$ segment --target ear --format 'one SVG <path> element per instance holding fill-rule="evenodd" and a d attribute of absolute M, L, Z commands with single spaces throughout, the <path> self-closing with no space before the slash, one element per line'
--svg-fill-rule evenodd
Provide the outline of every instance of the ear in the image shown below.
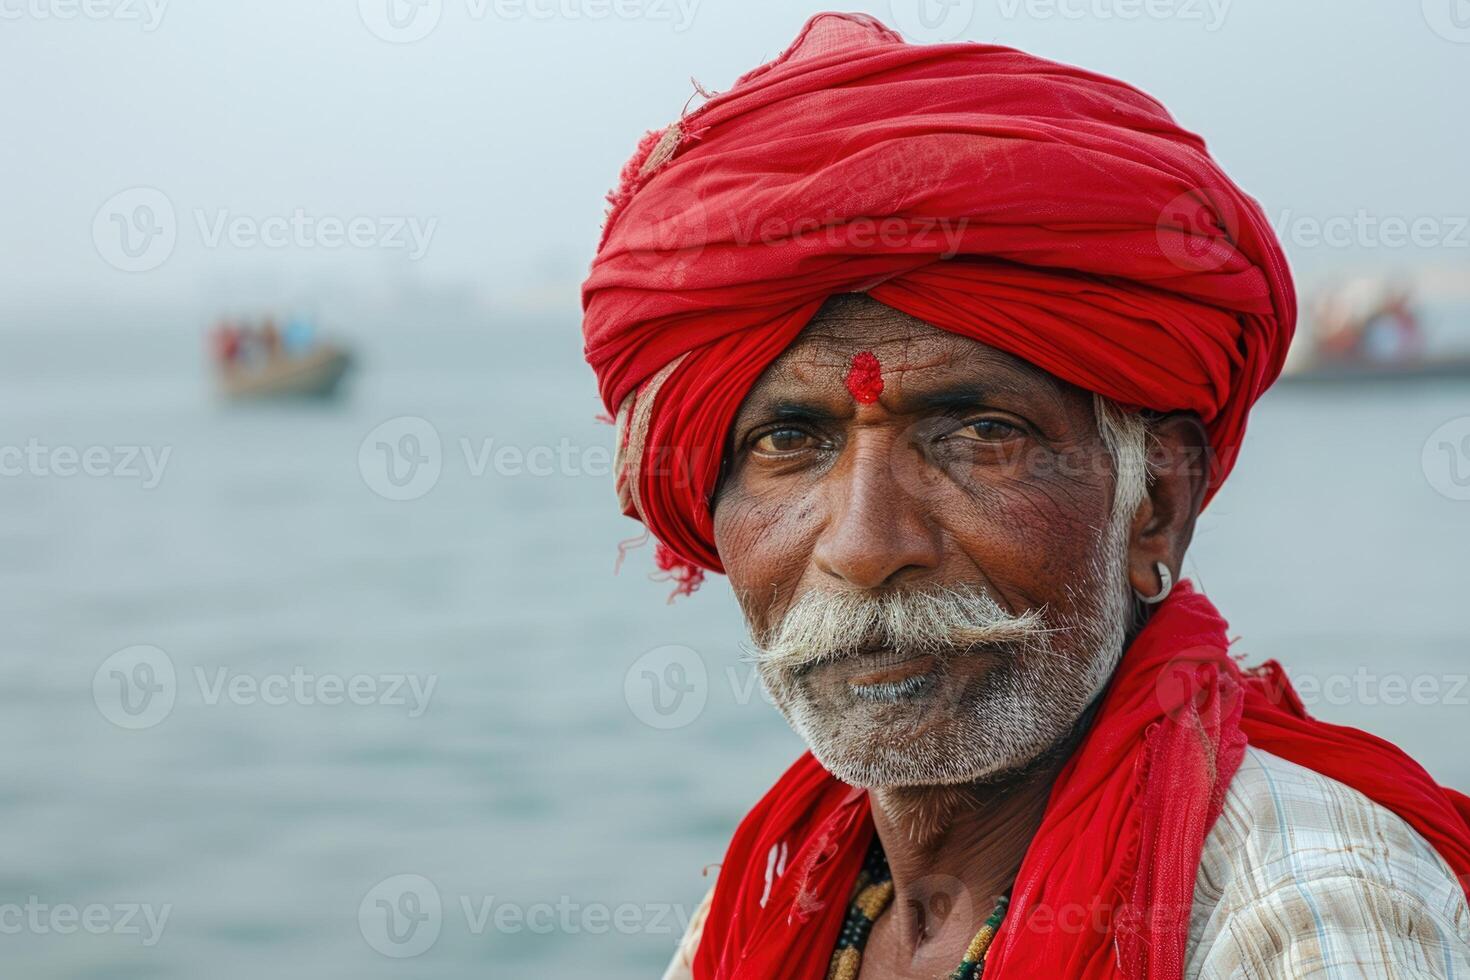
<path fill-rule="evenodd" d="M 1150 421 L 1148 453 L 1150 474 L 1147 492 L 1135 516 L 1131 531 L 1128 561 L 1130 584 L 1139 595 L 1154 596 L 1162 586 L 1156 565 L 1159 561 L 1167 566 L 1174 581 L 1178 582 L 1183 558 L 1192 538 L 1196 520 L 1203 503 L 1209 472 L 1209 445 L 1204 426 L 1193 412 L 1168 414 Z"/>

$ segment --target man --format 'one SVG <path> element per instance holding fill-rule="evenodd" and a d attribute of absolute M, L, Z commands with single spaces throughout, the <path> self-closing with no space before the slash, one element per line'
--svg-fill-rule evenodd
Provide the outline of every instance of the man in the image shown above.
<path fill-rule="evenodd" d="M 910 45 L 867 16 L 815 17 L 786 52 L 642 144 L 623 174 L 584 295 L 587 355 L 619 427 L 618 487 L 625 507 L 659 539 L 658 562 L 688 593 L 708 569 L 727 573 L 748 619 L 765 687 L 810 748 L 742 821 L 668 976 L 697 978 L 1082 977 L 1470 977 L 1470 799 L 1436 784 L 1403 753 L 1371 735 L 1310 720 L 1276 664 L 1245 670 L 1228 654 L 1225 621 L 1178 573 L 1198 515 L 1233 464 L 1250 406 L 1278 374 L 1295 322 L 1295 297 L 1282 254 L 1261 212 L 1154 100 L 1119 82 L 998 47 Z"/>

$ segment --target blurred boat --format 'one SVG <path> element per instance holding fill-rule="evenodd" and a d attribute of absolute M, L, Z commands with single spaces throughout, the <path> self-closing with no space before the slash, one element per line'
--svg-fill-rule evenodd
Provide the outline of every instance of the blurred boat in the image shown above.
<path fill-rule="evenodd" d="M 268 317 L 258 326 L 226 320 L 219 320 L 210 335 L 210 346 L 222 393 L 233 400 L 305 398 L 326 399 L 335 395 L 352 362 L 351 354 L 342 346 L 317 338 L 315 327 L 310 321 L 298 317 L 290 319 L 284 331 L 278 329 L 273 318 Z"/>
<path fill-rule="evenodd" d="M 1303 382 L 1336 382 L 1351 383 L 1470 378 L 1470 352 L 1427 353 L 1414 290 L 1405 283 L 1378 277 L 1357 277 L 1320 293 L 1313 302 L 1310 319 L 1311 330 L 1293 348 L 1280 380 L 1284 383 Z"/>
<path fill-rule="evenodd" d="M 231 363 L 220 370 L 220 388 L 227 397 L 240 400 L 274 398 L 329 398 L 335 395 L 344 376 L 352 364 L 351 354 L 339 347 L 324 343 L 307 352 L 293 356 L 279 356 L 258 362 Z"/>

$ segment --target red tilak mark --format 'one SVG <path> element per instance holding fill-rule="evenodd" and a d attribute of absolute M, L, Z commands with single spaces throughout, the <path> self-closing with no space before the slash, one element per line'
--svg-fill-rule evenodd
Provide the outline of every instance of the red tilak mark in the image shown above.
<path fill-rule="evenodd" d="M 847 388 L 857 402 L 861 404 L 871 404 L 877 401 L 883 390 L 884 384 L 881 374 L 881 366 L 877 357 L 869 351 L 863 351 L 855 355 L 845 381 Z"/>

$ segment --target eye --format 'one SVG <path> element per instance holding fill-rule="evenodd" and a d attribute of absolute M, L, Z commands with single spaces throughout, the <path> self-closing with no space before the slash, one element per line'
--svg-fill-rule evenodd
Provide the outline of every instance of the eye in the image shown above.
<path fill-rule="evenodd" d="M 767 431 L 754 441 L 752 448 L 756 453 L 764 455 L 784 455 L 818 447 L 821 441 L 805 430 L 788 426 Z"/>
<path fill-rule="evenodd" d="M 1023 435 L 1023 430 L 1017 425 L 1002 419 L 988 417 L 968 421 L 951 435 L 956 437 L 976 442 L 993 443 L 1005 442 Z"/>

